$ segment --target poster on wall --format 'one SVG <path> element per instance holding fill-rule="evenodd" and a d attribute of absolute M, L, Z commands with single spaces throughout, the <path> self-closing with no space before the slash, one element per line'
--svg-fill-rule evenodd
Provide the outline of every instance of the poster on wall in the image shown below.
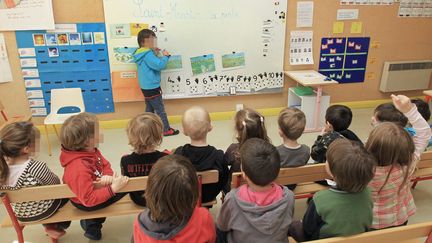
<path fill-rule="evenodd" d="M 12 74 L 10 65 L 7 52 L 5 40 L 4 36 L 1 32 L 0 34 L 0 83 L 8 82 L 12 81 Z"/>
<path fill-rule="evenodd" d="M 340 0 L 340 4 L 345 5 L 390 5 L 394 3 L 396 1 L 394 0 Z"/>
<path fill-rule="evenodd" d="M 52 3 L 52 0 L 0 0 L 0 31 L 28 30 L 49 30 L 55 28 Z"/>
<path fill-rule="evenodd" d="M 370 42 L 370 37 L 332 37 L 330 38 L 323 38 L 321 44 L 321 49 L 319 69 L 320 73 L 340 83 L 351 83 L 364 82 L 366 70 L 368 53 Z"/>
<path fill-rule="evenodd" d="M 290 42 L 290 65 L 309 65 L 314 64 L 313 57 L 313 31 L 291 31 Z"/>
<path fill-rule="evenodd" d="M 410 0 L 400 0 L 399 13 L 399 17 L 432 17 L 432 0 L 418 0 L 414 1 Z"/>
<path fill-rule="evenodd" d="M 46 116 L 50 111 L 51 90 L 62 88 L 81 88 L 85 105 L 86 111 L 94 113 L 108 113 L 114 111 L 110 72 L 108 60 L 108 53 L 105 41 L 105 23 L 80 23 L 78 24 L 60 25 L 59 28 L 49 32 L 41 30 L 31 31 L 20 31 L 16 32 L 16 36 L 21 67 L 27 94 L 28 101 L 31 107 L 32 116 Z"/>

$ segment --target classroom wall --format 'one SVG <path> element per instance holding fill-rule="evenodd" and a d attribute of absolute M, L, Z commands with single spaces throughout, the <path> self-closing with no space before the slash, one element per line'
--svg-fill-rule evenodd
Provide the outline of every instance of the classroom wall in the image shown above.
<path fill-rule="evenodd" d="M 338 85 L 325 88 L 324 91 L 330 94 L 332 102 L 341 102 L 386 99 L 390 95 L 382 93 L 378 90 L 384 61 L 432 59 L 432 18 L 397 18 L 398 4 L 391 6 L 339 6 L 339 0 L 315 0 L 314 23 L 313 28 L 302 28 L 301 30 L 314 30 L 314 51 L 315 65 L 290 66 L 287 55 L 285 61 L 285 70 L 317 69 L 319 60 L 320 38 L 332 36 L 332 26 L 336 18 L 336 12 L 338 8 L 357 8 L 361 11 L 359 21 L 363 21 L 364 36 L 371 36 L 371 43 L 376 42 L 380 44 L 378 48 L 370 48 L 369 59 L 373 56 L 376 60 L 375 64 L 368 63 L 367 73 L 372 73 L 371 78 L 362 83 Z M 235 110 L 235 105 L 239 103 L 256 108 L 269 108 L 287 106 L 287 93 L 288 87 L 295 86 L 295 82 L 286 79 L 284 93 L 260 95 L 252 95 L 232 97 L 219 97 L 173 100 L 169 100 L 165 102 L 167 113 L 171 115 L 179 115 L 188 107 L 194 105 L 203 105 L 211 112 Z M 13 72 L 14 82 L 4 84 L 0 84 L 0 99 L 10 115 L 30 114 L 25 94 L 25 90 L 19 62 L 15 36 L 14 32 L 4 32 L 6 39 L 9 57 Z M 103 4 L 101 0 L 94 0 L 90 1 L 84 0 L 53 0 L 54 15 L 56 23 L 104 22 Z M 127 119 L 145 110 L 145 102 L 131 102 L 129 103 L 115 103 L 115 113 L 100 115 L 100 120 Z M 289 49 L 289 31 L 296 30 L 296 10 L 297 0 L 289 0 L 288 7 L 287 32 L 285 54 Z M 349 34 L 350 21 L 345 21 L 345 34 L 335 36 L 363 36 Z M 404 92 L 407 96 L 416 96 L 421 95 L 421 91 Z M 39 124 L 44 120 L 37 117 L 34 121 Z"/>

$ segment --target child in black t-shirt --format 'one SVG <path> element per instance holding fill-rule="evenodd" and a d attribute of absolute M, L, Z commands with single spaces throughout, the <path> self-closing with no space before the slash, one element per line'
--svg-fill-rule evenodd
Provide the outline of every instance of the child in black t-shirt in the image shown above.
<path fill-rule="evenodd" d="M 219 174 L 219 179 L 217 183 L 203 185 L 202 190 L 202 203 L 213 201 L 226 184 L 228 177 L 228 168 L 224 160 L 224 153 L 223 151 L 212 146 L 207 143 L 207 134 L 212 130 L 211 121 L 209 114 L 203 107 L 190 107 L 184 114 L 182 118 L 183 133 L 190 138 L 190 143 L 179 147 L 175 150 L 175 154 L 184 156 L 190 160 L 197 171 L 218 170 Z"/>
<path fill-rule="evenodd" d="M 123 156 L 121 159 L 121 166 L 122 174 L 129 177 L 148 176 L 152 167 L 158 159 L 169 154 L 155 149 L 161 144 L 163 135 L 162 122 L 158 116 L 152 113 L 144 113 L 133 118 L 128 124 L 127 131 L 129 143 L 133 148 L 133 152 L 131 154 Z M 141 206 L 146 206 L 146 202 L 144 196 L 144 191 L 139 191 L 135 192 L 131 192 L 130 195 L 131 199 L 137 204 Z"/>

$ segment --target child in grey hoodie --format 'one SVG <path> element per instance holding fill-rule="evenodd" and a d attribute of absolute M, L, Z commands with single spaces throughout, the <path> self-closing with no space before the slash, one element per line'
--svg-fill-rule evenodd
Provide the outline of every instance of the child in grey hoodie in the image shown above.
<path fill-rule="evenodd" d="M 279 242 L 288 242 L 288 232 L 292 219 L 294 211 L 294 196 L 292 192 L 286 188 L 276 184 L 274 181 L 277 177 L 280 169 L 280 157 L 276 148 L 269 143 L 261 139 L 255 138 L 251 138 L 242 145 L 240 152 L 241 170 L 247 184 L 232 190 L 226 195 L 224 204 L 222 206 L 217 222 L 218 238 L 218 242 L 226 242 L 230 243 L 239 242 L 264 242 L 268 243 Z"/>

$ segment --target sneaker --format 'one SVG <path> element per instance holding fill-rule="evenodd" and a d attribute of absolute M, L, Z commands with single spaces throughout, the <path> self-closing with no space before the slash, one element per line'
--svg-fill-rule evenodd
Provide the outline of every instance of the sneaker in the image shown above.
<path fill-rule="evenodd" d="M 179 130 L 171 128 L 167 131 L 165 132 L 163 132 L 164 137 L 165 136 L 172 136 L 177 135 L 179 134 Z"/>
<path fill-rule="evenodd" d="M 59 228 L 55 226 L 46 226 L 45 229 L 45 231 L 50 238 L 58 240 L 56 239 L 58 239 L 64 235 L 65 235 L 66 232 L 62 229 Z"/>

